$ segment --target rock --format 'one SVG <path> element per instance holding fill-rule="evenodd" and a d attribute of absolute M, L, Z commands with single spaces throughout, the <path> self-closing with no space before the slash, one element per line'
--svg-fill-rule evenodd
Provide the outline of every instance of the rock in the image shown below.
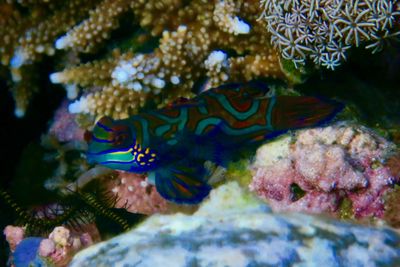
<path fill-rule="evenodd" d="M 396 146 L 365 127 L 343 123 L 339 123 L 329 126 L 297 131 L 293 136 L 287 136 L 261 146 L 257 151 L 255 160 L 252 165 L 253 177 L 250 188 L 255 193 L 269 202 L 275 211 L 292 211 L 314 213 L 329 213 L 333 215 L 340 215 L 340 206 L 344 200 L 351 202 L 351 213 L 357 218 L 368 217 L 383 218 L 385 209 L 384 197 L 387 193 L 392 191 L 394 183 L 400 183 L 400 173 L 390 159 L 396 153 Z"/>
<path fill-rule="evenodd" d="M 212 191 L 209 199 L 203 202 L 199 210 L 192 215 L 177 214 L 173 215 L 154 215 L 129 232 L 83 250 L 76 255 L 70 265 L 72 267 L 97 266 L 220 266 L 342 266 L 395 266 L 400 264 L 400 235 L 389 228 L 376 228 L 336 221 L 305 214 L 274 214 L 265 203 L 244 192 L 236 182 L 230 182 Z"/>

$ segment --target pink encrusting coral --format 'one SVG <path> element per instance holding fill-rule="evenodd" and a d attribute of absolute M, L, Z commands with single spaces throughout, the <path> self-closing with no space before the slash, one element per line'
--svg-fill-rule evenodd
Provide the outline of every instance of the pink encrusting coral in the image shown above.
<path fill-rule="evenodd" d="M 22 227 L 9 225 L 7 225 L 3 232 L 9 245 L 11 252 L 15 251 L 15 249 L 20 242 L 24 239 L 25 231 L 26 230 Z"/>
<path fill-rule="evenodd" d="M 48 237 L 41 240 L 36 254 L 47 263 L 51 263 L 51 266 L 63 267 L 68 265 L 74 255 L 79 251 L 95 243 L 100 241 L 100 235 L 97 228 L 94 224 L 81 225 L 78 230 L 71 230 L 64 226 L 55 227 Z M 26 238 L 28 239 L 32 237 L 25 237 L 25 231 L 23 227 L 9 225 L 4 229 L 4 233 L 9 244 L 11 252 L 13 252 L 17 249 L 19 244 Z M 10 257 L 10 262 L 11 266 L 15 266 L 14 263 L 14 258 L 12 254 Z M 33 245 L 30 249 L 34 249 Z M 22 260 L 17 258 L 19 262 Z M 16 257 L 22 256 L 20 254 Z"/>
<path fill-rule="evenodd" d="M 69 230 L 69 229 L 63 226 L 55 227 L 47 239 L 43 239 L 40 244 L 38 254 L 42 257 L 49 259 L 51 262 L 57 266 L 67 266 L 68 264 L 76 253 L 84 248 L 89 246 L 100 240 L 99 234 L 97 228 L 93 225 L 86 225 L 82 230 L 78 232 Z"/>
<path fill-rule="evenodd" d="M 53 122 L 49 129 L 49 133 L 55 136 L 58 140 L 62 142 L 73 141 L 83 141 L 84 135 L 84 130 L 79 127 L 75 120 L 76 115 L 72 114 L 68 112 L 68 101 L 64 101 L 61 105 L 56 112 L 54 117 Z"/>
<path fill-rule="evenodd" d="M 252 165 L 253 177 L 250 188 L 260 196 L 268 200 L 275 211 L 303 211 L 313 213 L 319 213 L 326 212 L 336 214 L 343 200 L 348 198 L 352 203 L 352 210 L 355 217 L 366 217 L 371 216 L 382 217 L 384 213 L 384 195 L 392 189 L 394 184 L 400 182 L 400 174 L 392 165 L 385 162 L 394 155 L 396 149 L 394 145 L 365 127 L 340 123 L 332 126 L 297 131 L 294 137 L 287 137 L 263 146 L 258 149 L 255 161 Z"/>
<path fill-rule="evenodd" d="M 149 184 L 146 177 L 143 175 L 118 171 L 118 175 L 117 178 L 109 181 L 107 186 L 112 193 L 116 196 L 117 201 L 115 205 L 116 208 L 124 208 L 128 211 L 134 213 L 146 214 L 163 213 L 167 211 L 168 209 L 167 201 L 158 193 L 154 185 Z"/>

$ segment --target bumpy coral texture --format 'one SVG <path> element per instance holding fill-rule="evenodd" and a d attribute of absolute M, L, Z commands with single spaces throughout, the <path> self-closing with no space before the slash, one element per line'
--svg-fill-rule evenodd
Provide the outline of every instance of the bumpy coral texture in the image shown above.
<path fill-rule="evenodd" d="M 252 167 L 254 176 L 250 188 L 260 196 L 268 200 L 275 210 L 303 211 L 313 213 L 319 213 L 326 212 L 334 214 L 338 211 L 340 203 L 346 198 L 352 202 L 352 210 L 355 217 L 365 217 L 369 216 L 382 217 L 384 213 L 384 197 L 386 193 L 391 191 L 394 184 L 400 182 L 400 173 L 393 174 L 393 166 L 385 162 L 393 153 L 396 146 L 363 127 L 338 124 L 330 127 L 310 129 L 299 131 L 292 140 L 289 136 L 280 143 L 280 153 L 271 156 L 272 146 L 267 144 L 258 149 L 256 159 Z"/>
<path fill-rule="evenodd" d="M 65 100 L 61 105 L 56 111 L 54 116 L 53 121 L 49 129 L 49 134 L 54 135 L 57 139 L 62 142 L 75 141 L 83 141 L 84 134 L 84 130 L 80 129 L 75 119 L 75 115 L 68 113 L 68 104 Z"/>
<path fill-rule="evenodd" d="M 285 74 L 281 68 L 277 54 L 268 44 L 269 35 L 261 23 L 257 21 L 259 14 L 258 1 L 201 1 L 197 0 L 185 5 L 180 1 L 150 1 L 146 3 L 142 1 L 135 1 L 131 3 L 131 7 L 143 27 L 150 29 L 153 35 L 161 35 L 159 46 L 150 54 L 137 53 L 130 56 L 124 55 L 119 60 L 113 61 L 115 65 L 108 77 L 109 83 L 100 91 L 88 93 L 70 105 L 70 112 L 77 113 L 88 113 L 98 115 L 109 115 L 115 118 L 125 118 L 134 113 L 150 98 L 156 101 L 161 106 L 170 102 L 177 97 L 192 97 L 191 90 L 196 82 L 203 76 L 209 76 L 211 86 L 216 86 L 228 81 L 237 80 L 250 80 L 261 76 L 265 77 L 286 78 Z M 82 84 L 86 80 L 79 77 L 87 75 L 71 76 L 75 68 L 56 73 L 51 76 L 53 82 L 60 83 Z M 237 56 L 229 56 L 224 49 L 234 50 Z M 86 69 L 90 77 L 91 68 Z"/>
<path fill-rule="evenodd" d="M 397 6 L 397 1 L 375 0 L 323 0 L 319 1 L 309 0 L 300 1 L 282 0 L 262 0 L 263 10 L 262 18 L 266 21 L 268 30 L 272 33 L 271 42 L 281 51 L 284 58 L 291 60 L 296 64 L 303 64 L 308 57 L 317 65 L 321 65 L 331 69 L 336 68 L 346 58 L 347 50 L 353 46 L 357 47 L 363 45 L 375 52 L 381 50 L 386 40 L 396 37 L 400 34 L 399 27 L 400 12 Z"/>
<path fill-rule="evenodd" d="M 37 254 L 45 260 L 45 261 L 60 267 L 66 266 L 71 260 L 74 254 L 86 247 L 90 246 L 96 242 L 100 241 L 100 235 L 95 225 L 92 224 L 82 225 L 79 231 L 73 230 L 73 231 L 63 226 L 55 227 L 48 237 L 41 240 Z M 9 244 L 11 252 L 14 252 L 18 245 L 24 238 L 24 230 L 22 227 L 14 226 L 7 226 L 4 231 L 4 233 Z M 11 262 L 13 262 L 14 258 L 11 258 Z M 15 261 L 20 260 L 16 258 Z"/>
<path fill-rule="evenodd" d="M 107 187 L 116 198 L 117 201 L 115 205 L 116 208 L 124 208 L 128 211 L 134 213 L 147 214 L 162 213 L 168 211 L 168 206 L 166 200 L 161 197 L 154 186 L 148 183 L 147 179 L 145 176 L 137 174 L 118 171 L 118 176 L 114 179 L 107 182 Z"/>
<path fill-rule="evenodd" d="M 16 226 L 9 225 L 4 229 L 3 234 L 5 235 L 6 239 L 9 244 L 11 252 L 15 251 L 16 246 L 24 239 L 25 232 L 24 228 Z"/>
<path fill-rule="evenodd" d="M 56 67 L 65 69 L 50 76 L 52 82 L 65 84 L 70 98 L 76 98 L 79 86 L 86 90 L 84 96 L 70 106 L 70 112 L 112 116 L 116 118 L 125 118 L 135 113 L 150 98 L 162 105 L 178 97 L 191 97 L 194 84 L 207 75 L 211 85 L 215 86 L 230 80 L 248 80 L 260 77 L 288 78 L 281 67 L 277 53 L 269 44 L 270 35 L 267 31 L 263 22 L 257 19 L 261 13 L 258 0 L 245 1 L 239 0 L 208 1 L 198 0 L 193 1 L 171 0 L 130 1 L 126 0 L 74 0 L 65 2 L 47 1 L 10 1 L 0 4 L 0 54 L 2 64 L 8 67 L 12 78 L 12 93 L 16 101 L 15 115 L 23 117 L 32 96 L 39 88 L 34 86 L 39 75 L 36 63 L 45 56 L 58 56 L 57 50 L 90 53 L 95 52 L 105 44 L 113 31 L 117 29 L 122 18 L 132 18 L 145 30 L 141 35 L 127 37 L 132 44 L 141 44 L 151 36 L 161 37 L 159 44 L 153 52 L 145 54 L 133 53 L 135 48 L 121 54 L 110 53 L 101 59 L 79 65 L 72 64 L 66 57 L 56 61 L 62 63 Z M 214 51 L 224 52 L 224 57 L 213 61 L 211 56 Z M 97 90 L 93 90 L 93 86 L 102 86 Z"/>
<path fill-rule="evenodd" d="M 62 226 L 56 227 L 52 231 L 47 239 L 43 239 L 40 244 L 38 254 L 42 257 L 44 257 L 48 259 L 57 266 L 67 266 L 71 260 L 74 254 L 78 252 L 78 251 L 99 241 L 99 234 L 96 227 L 93 225 L 86 225 L 83 231 L 78 233 L 70 231 L 69 229 Z"/>

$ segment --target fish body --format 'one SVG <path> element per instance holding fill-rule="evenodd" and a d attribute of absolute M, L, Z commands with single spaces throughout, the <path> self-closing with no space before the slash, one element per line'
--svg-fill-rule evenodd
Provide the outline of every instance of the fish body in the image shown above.
<path fill-rule="evenodd" d="M 108 117 L 101 118 L 96 124 L 89 139 L 88 160 L 115 169 L 138 173 L 148 172 L 154 182 L 159 193 L 166 199 L 179 203 L 196 204 L 206 197 L 211 189 L 207 182 L 207 171 L 204 167 L 204 161 L 211 161 L 219 165 L 224 165 L 232 159 L 236 151 L 272 138 L 289 130 L 319 125 L 329 121 L 342 109 L 342 105 L 337 102 L 314 97 L 300 96 L 287 96 L 267 97 L 266 93 L 268 89 L 262 85 L 254 83 L 246 84 L 232 84 L 208 90 L 191 100 L 181 101 L 162 109 L 147 112 L 122 120 L 113 120 Z"/>

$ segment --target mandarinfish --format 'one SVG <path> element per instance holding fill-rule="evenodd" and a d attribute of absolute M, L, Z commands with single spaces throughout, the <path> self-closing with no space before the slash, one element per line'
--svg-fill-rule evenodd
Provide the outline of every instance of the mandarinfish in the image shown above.
<path fill-rule="evenodd" d="M 200 94 L 194 99 L 177 102 L 165 108 L 139 114 L 123 120 L 113 120 L 108 117 L 104 117 L 99 120 L 88 137 L 88 160 L 115 169 L 138 173 L 148 172 L 150 181 L 154 183 L 159 193 L 168 200 L 179 203 L 192 204 L 198 203 L 209 194 L 211 187 L 208 183 L 209 174 L 204 166 L 204 162 L 209 161 L 222 166 L 233 160 L 240 150 L 250 147 L 277 136 L 289 130 L 320 125 L 333 119 L 336 114 L 343 109 L 343 105 L 335 101 L 307 96 L 288 96 L 266 97 L 267 87 L 263 84 L 251 82 L 246 84 L 231 84 L 211 89 Z"/>

